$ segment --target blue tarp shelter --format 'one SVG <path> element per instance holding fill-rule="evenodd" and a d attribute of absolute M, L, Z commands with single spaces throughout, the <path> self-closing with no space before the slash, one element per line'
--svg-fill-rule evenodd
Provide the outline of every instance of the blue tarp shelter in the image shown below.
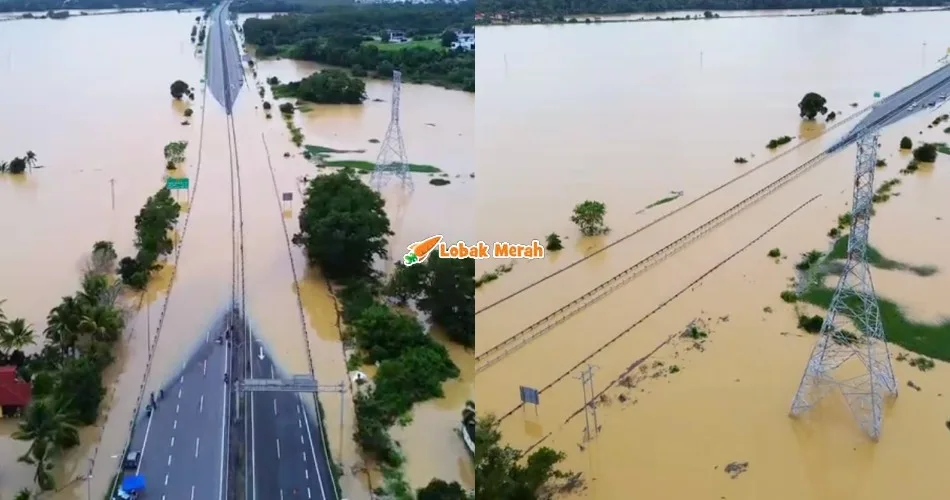
<path fill-rule="evenodd" d="M 144 490 L 145 486 L 145 481 L 144 477 L 139 475 L 131 476 L 125 478 L 122 483 L 121 488 L 127 492 L 135 492 L 139 491 Z"/>

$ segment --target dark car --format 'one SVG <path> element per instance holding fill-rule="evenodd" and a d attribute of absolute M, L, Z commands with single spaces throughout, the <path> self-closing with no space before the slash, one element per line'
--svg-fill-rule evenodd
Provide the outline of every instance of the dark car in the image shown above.
<path fill-rule="evenodd" d="M 123 469 L 136 469 L 138 466 L 141 457 L 141 453 L 138 451 L 130 451 L 125 457 L 123 461 Z"/>

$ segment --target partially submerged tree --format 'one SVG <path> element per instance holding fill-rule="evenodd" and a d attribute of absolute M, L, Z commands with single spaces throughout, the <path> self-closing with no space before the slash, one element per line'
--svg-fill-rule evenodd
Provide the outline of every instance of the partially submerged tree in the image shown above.
<path fill-rule="evenodd" d="M 826 106 L 827 100 L 822 96 L 814 92 L 810 92 L 805 94 L 798 105 L 800 112 L 800 116 L 809 120 L 814 120 L 818 114 L 825 115 L 828 111 Z"/>
<path fill-rule="evenodd" d="M 604 224 L 604 219 L 606 212 L 606 207 L 604 203 L 597 201 L 587 200 L 575 206 L 571 219 L 580 229 L 583 235 L 588 236 L 592 236 L 605 233 L 609 230 Z"/>
<path fill-rule="evenodd" d="M 901 139 L 899 148 L 903 150 L 908 150 L 913 148 L 913 142 L 909 137 L 905 136 Z"/>
<path fill-rule="evenodd" d="M 361 181 L 352 169 L 343 169 L 335 173 L 314 177 L 307 188 L 299 218 L 300 233 L 294 236 L 294 242 L 303 245 L 309 262 L 320 267 L 328 278 L 336 280 L 354 279 L 373 275 L 372 265 L 376 258 L 387 258 L 388 236 L 393 235 L 381 196 Z"/>
<path fill-rule="evenodd" d="M 932 144 L 926 143 L 913 150 L 913 158 L 919 162 L 932 163 L 936 161 L 938 152 L 936 146 Z"/>
<path fill-rule="evenodd" d="M 185 82 L 181 80 L 175 80 L 170 86 L 170 93 L 174 99 L 179 100 L 184 96 L 190 93 L 190 86 Z"/>

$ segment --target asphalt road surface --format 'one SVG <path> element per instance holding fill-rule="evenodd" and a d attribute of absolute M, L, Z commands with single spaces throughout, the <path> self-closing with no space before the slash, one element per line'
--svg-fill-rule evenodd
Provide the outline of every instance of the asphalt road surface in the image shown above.
<path fill-rule="evenodd" d="M 209 17 L 211 24 L 208 29 L 208 35 L 206 55 L 208 59 L 207 69 L 208 73 L 207 82 L 213 96 L 226 110 L 229 115 L 244 83 L 244 75 L 240 52 L 228 19 L 228 1 L 214 10 Z"/>
<path fill-rule="evenodd" d="M 939 99 L 940 95 L 950 96 L 950 65 L 945 65 L 913 83 L 878 102 L 868 115 L 863 118 L 854 128 L 851 135 L 884 118 L 882 122 L 875 125 L 879 127 L 883 127 L 901 120 L 914 113 L 931 109 L 924 106 L 932 102 L 939 106 L 943 101 Z M 918 104 L 913 110 L 907 109 L 914 103 Z"/>
<path fill-rule="evenodd" d="M 327 458 L 327 449 L 320 430 L 297 394 L 286 392 L 262 393 L 253 393 L 252 438 L 253 445 L 252 460 L 254 471 L 256 497 L 251 500 L 282 500 L 305 499 L 336 500 L 337 496 L 330 467 Z M 281 374 L 275 368 L 269 356 L 259 343 L 255 342 L 252 364 L 253 378 L 280 378 Z"/>
<path fill-rule="evenodd" d="M 126 475 L 139 474 L 145 477 L 147 498 L 158 500 L 218 500 L 222 498 L 227 474 L 224 460 L 226 402 L 228 386 L 223 382 L 229 346 L 227 342 L 217 343 L 215 338 L 226 329 L 227 318 L 226 314 L 205 337 L 196 352 L 184 365 L 180 374 L 164 387 L 164 398 L 155 393 L 156 404 L 150 416 L 145 417 L 135 426 L 129 451 L 141 451 L 142 455 L 137 470 L 125 471 Z"/>

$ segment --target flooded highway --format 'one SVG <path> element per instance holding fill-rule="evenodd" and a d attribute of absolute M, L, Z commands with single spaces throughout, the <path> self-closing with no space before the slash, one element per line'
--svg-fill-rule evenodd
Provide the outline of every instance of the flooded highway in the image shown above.
<path fill-rule="evenodd" d="M 194 197 L 176 228 L 181 250 L 153 279 L 141 309 L 130 318 L 127 339 L 107 373 L 105 413 L 97 426 L 81 429 L 82 446 L 66 454 L 56 475 L 60 489 L 54 498 L 84 498 L 90 468 L 92 492 L 104 492 L 113 476 L 140 393 L 148 394 L 174 377 L 213 323 L 227 309 L 231 294 L 229 170 L 227 123 L 223 108 L 208 95 L 205 100 L 201 83 L 205 61 L 187 40 L 196 12 L 159 12 L 78 18 L 59 23 L 7 22 L 0 36 L 7 63 L 0 70 L 5 109 L 23 116 L 0 134 L 0 155 L 11 157 L 28 149 L 36 151 L 41 167 L 28 176 L 0 175 L 0 208 L 23 216 L 0 220 L 0 230 L 18 244 L 5 249 L 0 271 L 4 278 L 0 291 L 8 315 L 25 318 L 41 333 L 47 312 L 61 296 L 75 292 L 88 248 L 99 239 L 113 240 L 120 257 L 132 253 L 133 217 L 168 175 L 189 178 Z M 241 160 L 246 247 L 247 305 L 252 324 L 280 367 L 288 373 L 308 372 L 308 347 L 319 380 L 335 384 L 347 377 L 333 299 L 322 276 L 307 267 L 300 248 L 287 248 L 283 224 L 290 235 L 297 231 L 296 212 L 301 208 L 296 179 L 316 171 L 295 149 L 282 122 L 264 119 L 256 93 L 245 88 L 234 105 L 237 152 Z M 473 95 L 407 84 L 403 91 L 405 135 L 411 161 L 436 165 L 452 176 L 452 185 L 436 188 L 420 178 L 415 194 L 405 207 L 393 248 L 437 230 L 461 239 L 472 233 L 474 222 L 470 200 L 474 198 L 472 127 Z M 388 102 L 367 102 L 364 107 L 317 107 L 296 117 L 310 144 L 368 151 L 359 159 L 376 157 L 369 139 L 383 136 L 389 117 Z M 408 458 L 407 475 L 420 487 L 436 476 L 472 484 L 473 476 L 463 448 L 414 439 L 403 442 Z M 353 498 L 366 498 L 365 476 L 357 472 L 362 460 L 352 444 L 352 407 L 346 408 L 341 423 L 339 395 L 322 396 L 332 453 L 344 466 L 343 489 Z M 472 376 L 446 386 L 446 399 L 423 404 L 407 432 L 436 428 L 452 433 L 465 400 L 472 398 Z M 0 423 L 0 461 L 5 471 L 0 493 L 5 496 L 33 483 L 30 467 L 15 462 L 25 445 L 8 437 L 17 423 L 7 420 Z M 300 79 L 314 66 L 282 60 L 259 62 L 258 74 Z M 183 167 L 166 173 L 161 151 L 168 141 L 188 140 Z M 198 91 L 193 103 L 173 102 L 167 90 L 174 79 L 184 80 Z M 367 84 L 371 97 L 386 98 L 390 91 L 386 81 Z M 156 340 L 148 382 L 141 388 L 149 353 L 147 331 Z M 276 191 L 295 193 L 293 202 L 281 206 Z M 181 125 L 188 105 L 195 111 L 189 125 Z M 300 280 L 300 294 L 295 290 L 291 258 Z M 43 37 L 45 44 L 27 43 L 32 37 Z M 449 218 L 455 222 L 443 230 L 440 224 Z M 109 191 L 115 185 L 115 209 Z M 304 311 L 302 327 L 298 295 Z M 38 109 L 27 102 L 45 102 Z"/>

